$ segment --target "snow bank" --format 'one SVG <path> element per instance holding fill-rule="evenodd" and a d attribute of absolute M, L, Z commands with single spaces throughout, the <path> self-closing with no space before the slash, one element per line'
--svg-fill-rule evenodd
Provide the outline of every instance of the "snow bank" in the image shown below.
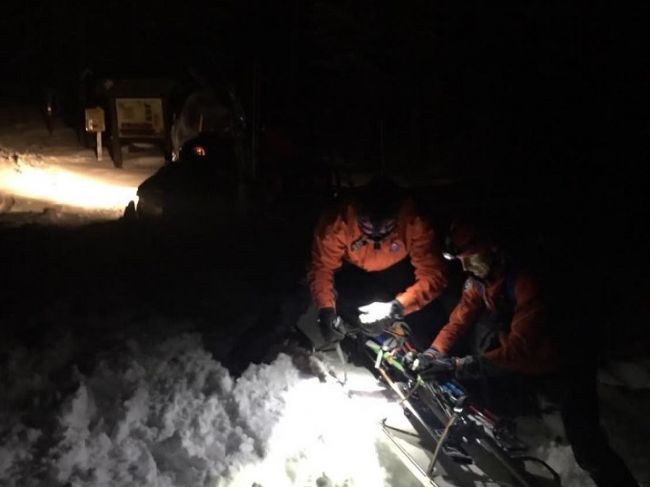
<path fill-rule="evenodd" d="M 323 382 L 298 370 L 288 355 L 280 355 L 271 365 L 251 365 L 237 380 L 203 348 L 199 335 L 185 334 L 160 342 L 133 340 L 106 355 L 89 376 L 78 375 L 76 382 L 67 378 L 68 389 L 60 384 L 54 394 L 62 399 L 40 405 L 41 420 L 33 424 L 4 418 L 0 436 L 0 486 L 153 486 L 162 487 L 213 486 L 217 487 L 286 486 L 365 486 L 402 485 L 402 479 L 392 478 L 397 470 L 382 454 L 379 421 L 393 412 L 396 405 L 387 400 L 376 382 L 368 383 L 369 374 L 349 375 L 347 391 L 356 391 L 352 396 L 334 382 Z M 570 447 L 565 443 L 559 414 L 548 414 L 541 418 L 520 418 L 516 426 L 521 438 L 537 448 L 529 453 L 545 461 L 562 475 L 563 485 L 593 487 L 592 481 L 576 464 Z M 27 389 L 38 392 L 54 386 L 37 381 L 48 372 L 39 368 Z M 36 368 L 13 357 L 12 373 L 22 377 L 19 368 Z M 19 387 L 7 391 L 16 399 L 26 396 Z"/>
<path fill-rule="evenodd" d="M 20 424 L 18 424 L 11 429 L 4 437 L 0 446 L 0 480 L 12 478 L 16 473 L 16 466 L 20 464 L 24 464 L 32 461 L 33 457 L 32 451 L 36 441 L 41 434 L 38 430 L 27 428 Z"/>
<path fill-rule="evenodd" d="M 101 161 L 97 161 L 93 151 L 79 146 L 75 130 L 59 125 L 52 136 L 48 134 L 38 112 L 29 111 L 12 115 L 10 120 L 6 120 L 6 110 L 0 113 L 0 201 L 0 213 L 5 221 L 9 218 L 18 218 L 18 223 L 77 224 L 120 217 L 130 201 L 135 200 L 138 185 L 164 164 L 163 154 L 153 148 L 128 157 L 122 169 L 115 169 L 108 155 Z M 24 221 L 27 217 L 26 213 L 34 213 L 29 221 Z M 35 218 L 45 212 L 45 216 Z"/>
<path fill-rule="evenodd" d="M 282 354 L 272 365 L 252 365 L 237 381 L 203 349 L 197 336 L 186 335 L 155 345 L 144 346 L 131 341 L 127 353 L 122 352 L 102 361 L 90 377 L 82 377 L 78 387 L 63 399 L 56 413 L 56 424 L 37 430 L 19 425 L 2 438 L 0 449 L 0 485 L 136 486 L 147 485 L 164 487 L 216 485 L 220 486 L 347 485 L 385 485 L 385 473 L 380 464 L 375 446 L 378 430 L 375 426 L 385 400 L 352 401 L 339 386 L 319 382 L 316 378 L 301 376 L 288 356 Z"/>
<path fill-rule="evenodd" d="M 89 171 L 62 164 L 45 163 L 41 155 L 25 153 L 10 153 L 0 149 L 0 193 L 4 194 L 3 211 L 23 211 L 38 208 L 65 208 L 91 213 L 107 218 L 121 215 L 126 205 L 136 197 L 136 185 L 126 184 L 107 172 L 98 176 Z M 12 198 L 11 204 L 8 197 Z"/>

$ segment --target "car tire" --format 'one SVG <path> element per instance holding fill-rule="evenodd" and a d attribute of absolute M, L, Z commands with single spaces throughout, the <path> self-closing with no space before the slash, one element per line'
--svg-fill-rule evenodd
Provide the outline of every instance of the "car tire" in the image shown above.
<path fill-rule="evenodd" d="M 130 201 L 126 208 L 125 208 L 123 216 L 124 220 L 129 221 L 133 221 L 137 220 L 138 216 L 136 210 L 136 206 L 134 201 Z"/>

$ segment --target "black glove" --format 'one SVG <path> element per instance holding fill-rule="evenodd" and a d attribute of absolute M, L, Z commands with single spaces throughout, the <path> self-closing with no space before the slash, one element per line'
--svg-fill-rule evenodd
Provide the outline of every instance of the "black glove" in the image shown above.
<path fill-rule="evenodd" d="M 446 354 L 443 353 L 432 347 L 423 352 L 417 355 L 417 356 L 413 361 L 410 368 L 415 372 L 435 368 L 440 368 L 440 370 L 449 370 L 453 368 L 453 366 L 446 357 Z"/>
<path fill-rule="evenodd" d="M 388 329 L 395 321 L 402 318 L 403 314 L 403 307 L 397 299 L 390 302 L 374 302 L 364 306 L 359 307 L 360 314 L 359 319 L 362 331 L 367 335 L 372 336 L 378 336 Z"/>
<path fill-rule="evenodd" d="M 454 359 L 455 369 L 455 374 L 458 379 L 474 379 L 479 378 L 482 374 L 481 360 L 479 358 L 472 356 L 467 356 Z"/>
<path fill-rule="evenodd" d="M 318 315 L 318 323 L 319 329 L 324 340 L 327 344 L 337 342 L 343 339 L 346 334 L 340 325 L 340 318 L 338 317 L 334 308 L 320 308 Z"/>

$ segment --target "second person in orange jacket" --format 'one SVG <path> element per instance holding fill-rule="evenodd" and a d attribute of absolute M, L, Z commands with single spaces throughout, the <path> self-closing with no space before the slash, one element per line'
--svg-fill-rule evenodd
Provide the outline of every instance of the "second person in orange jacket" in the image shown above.
<path fill-rule="evenodd" d="M 416 370 L 424 369 L 438 361 L 452 364 L 459 379 L 469 381 L 478 379 L 491 396 L 507 406 L 516 405 L 520 394 L 535 385 L 539 385 L 558 402 L 566 435 L 579 465 L 589 473 L 598 487 L 638 487 L 638 484 L 621 458 L 611 447 L 600 423 L 596 377 L 596 363 L 567 345 L 561 323 L 550 323 L 559 317 L 550 312 L 548 297 L 541 292 L 541 279 L 531 271 L 515 264 L 483 223 L 468 218 L 455 221 L 450 228 L 445 258 L 459 260 L 463 269 L 468 275 L 461 299 L 451 314 L 448 321 L 425 352 L 419 355 L 413 365 Z M 470 338 L 468 346 L 471 355 L 452 357 L 463 338 Z M 591 332 L 585 327 L 584 334 Z"/>

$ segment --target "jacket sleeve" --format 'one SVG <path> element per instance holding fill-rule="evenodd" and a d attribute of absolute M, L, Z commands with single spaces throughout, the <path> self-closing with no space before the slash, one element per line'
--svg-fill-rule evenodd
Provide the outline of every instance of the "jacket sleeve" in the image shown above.
<path fill-rule="evenodd" d="M 522 275 L 515 283 L 515 293 L 516 303 L 509 333 L 500 335 L 500 346 L 485 353 L 484 358 L 491 364 L 498 367 L 522 373 L 541 373 L 551 370 L 556 365 L 554 359 L 555 348 L 545 328 L 545 316 L 543 303 L 537 283 L 527 275 Z"/>
<path fill-rule="evenodd" d="M 333 281 L 334 271 L 341 267 L 346 248 L 344 235 L 345 225 L 341 216 L 336 216 L 333 221 L 324 218 L 319 224 L 314 235 L 311 253 L 311 262 L 307 277 L 312 297 L 317 308 L 335 307 L 335 297 L 333 287 Z"/>
<path fill-rule="evenodd" d="M 420 217 L 414 217 L 409 226 L 409 233 L 407 237 L 410 241 L 409 254 L 411 262 L 414 268 L 415 282 L 403 292 L 397 295 L 397 300 L 404 306 L 404 314 L 408 314 L 418 310 L 430 302 L 440 294 L 447 284 L 446 273 L 446 266 L 437 248 L 434 249 L 434 233 L 431 227 Z"/>
<path fill-rule="evenodd" d="M 483 299 L 480 291 L 473 285 L 471 280 L 467 280 L 460 300 L 450 315 L 449 321 L 440 331 L 432 343 L 432 347 L 446 354 L 449 353 L 454 344 L 465 335 L 468 330 L 472 327 L 476 319 L 484 306 Z"/>

